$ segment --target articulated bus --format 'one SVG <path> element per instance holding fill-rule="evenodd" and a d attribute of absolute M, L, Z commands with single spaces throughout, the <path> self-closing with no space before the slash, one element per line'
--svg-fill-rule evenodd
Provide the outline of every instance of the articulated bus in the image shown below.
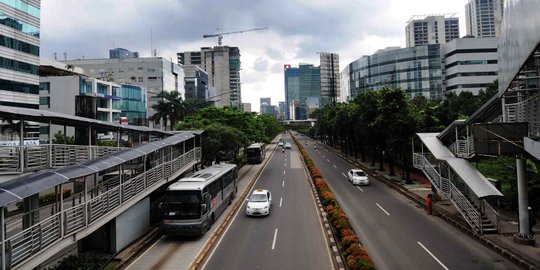
<path fill-rule="evenodd" d="M 164 201 L 161 205 L 163 212 L 163 222 L 161 226 L 162 230 L 167 234 L 184 236 L 205 234 L 219 216 L 232 201 L 236 194 L 237 190 L 237 166 L 233 164 L 219 164 L 201 170 L 190 176 L 179 180 L 169 186 L 166 192 Z"/>
<path fill-rule="evenodd" d="M 254 143 L 246 148 L 246 153 L 247 161 L 251 164 L 258 163 L 262 163 L 265 157 L 266 152 L 265 148 L 265 144 L 261 143 Z"/>

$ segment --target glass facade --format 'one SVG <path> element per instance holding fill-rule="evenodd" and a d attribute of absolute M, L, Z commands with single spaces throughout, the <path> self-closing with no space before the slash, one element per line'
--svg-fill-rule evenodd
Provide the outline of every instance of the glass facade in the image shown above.
<path fill-rule="evenodd" d="M 37 46 L 12 38 L 2 35 L 0 35 L 0 46 L 1 46 L 19 51 L 37 56 L 39 56 L 39 46 Z"/>
<path fill-rule="evenodd" d="M 32 36 L 39 37 L 40 35 L 40 28 L 38 27 L 17 19 L 6 14 L 2 12 L 0 12 L 0 24 L 2 24 L 11 28 L 15 29 L 24 33 Z"/>
<path fill-rule="evenodd" d="M 91 81 L 87 81 L 84 77 L 79 77 L 79 88 L 80 86 L 79 93 L 82 94 L 92 94 L 93 92 L 93 86 Z"/>
<path fill-rule="evenodd" d="M 0 57 L 0 68 L 3 68 L 11 70 L 34 75 L 38 75 L 39 73 L 39 67 L 36 65 L 34 65 L 24 62 L 11 59 L 2 57 Z"/>
<path fill-rule="evenodd" d="M 353 97 L 370 89 L 376 90 L 380 90 L 386 87 L 398 87 L 405 91 L 411 97 L 421 95 L 433 100 L 442 99 L 443 95 L 442 60 L 440 44 L 434 44 L 422 46 L 379 51 L 370 56 L 365 56 L 353 62 L 349 66 L 350 88 L 352 98 Z"/>
<path fill-rule="evenodd" d="M 145 89 L 139 86 L 131 85 L 121 85 L 121 87 L 118 95 L 122 100 L 115 105 L 114 101 L 112 106 L 119 106 L 114 109 L 119 109 L 122 111 L 121 116 L 127 117 L 129 124 L 135 124 L 139 123 L 140 119 L 146 119 L 147 109 L 147 97 Z"/>
<path fill-rule="evenodd" d="M 40 18 L 40 8 L 38 7 L 33 6 L 21 0 L 0 0 L 0 3 L 4 4 L 30 15 L 37 18 Z"/>
<path fill-rule="evenodd" d="M 108 86 L 103 84 L 97 83 L 97 93 L 105 95 L 109 94 L 108 93 Z"/>
<path fill-rule="evenodd" d="M 0 89 L 12 92 L 26 93 L 31 94 L 39 95 L 39 85 L 36 85 L 18 82 L 14 81 L 4 80 L 0 79 Z"/>
<path fill-rule="evenodd" d="M 292 68 L 288 67 L 290 68 L 285 68 L 285 95 L 286 119 L 292 119 L 291 105 L 294 100 L 299 100 L 299 68 Z"/>

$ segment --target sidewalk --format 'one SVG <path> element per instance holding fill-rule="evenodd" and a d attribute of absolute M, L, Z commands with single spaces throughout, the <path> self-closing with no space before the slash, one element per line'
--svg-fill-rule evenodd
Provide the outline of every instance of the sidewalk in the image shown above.
<path fill-rule="evenodd" d="M 517 212 L 512 212 L 503 210 L 499 210 L 500 214 L 500 229 L 499 234 L 492 234 L 480 235 L 471 229 L 468 224 L 450 201 L 442 196 L 441 199 L 434 203 L 435 211 L 440 217 L 469 234 L 472 237 L 496 251 L 504 255 L 523 267 L 524 266 L 528 269 L 540 269 L 540 238 L 537 236 L 537 243 L 536 247 L 517 244 L 513 240 L 513 235 L 518 232 L 518 219 Z M 394 166 L 395 175 L 390 177 L 389 173 L 388 164 L 384 164 L 385 171 L 381 172 L 378 170 L 379 164 L 375 166 L 371 166 L 371 158 L 362 163 L 361 160 L 347 155 L 339 150 L 318 142 L 319 145 L 333 151 L 340 156 L 362 168 L 372 175 L 380 181 L 385 183 L 425 208 L 425 199 L 431 191 L 431 184 L 427 178 L 421 173 L 414 171 L 410 172 L 412 184 L 406 184 L 401 176 L 402 172 L 401 168 Z M 540 231 L 540 226 L 537 221 L 537 225 L 533 229 L 536 236 Z"/>

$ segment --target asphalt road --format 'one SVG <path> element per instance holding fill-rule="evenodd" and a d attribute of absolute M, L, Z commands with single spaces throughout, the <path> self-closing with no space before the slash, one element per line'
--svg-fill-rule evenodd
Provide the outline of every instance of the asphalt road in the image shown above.
<path fill-rule="evenodd" d="M 338 201 L 350 219 L 351 224 L 374 261 L 378 269 L 521 269 L 508 260 L 472 239 L 467 235 L 437 217 L 427 215 L 424 210 L 418 207 L 404 196 L 389 188 L 384 184 L 372 179 L 370 186 L 355 187 L 348 181 L 346 174 L 354 166 L 320 145 L 314 150 L 314 142 L 303 136 L 297 137 L 304 145 L 336 196 Z"/>
<path fill-rule="evenodd" d="M 245 215 L 245 202 L 202 269 L 332 269 L 330 254 L 322 229 L 309 183 L 301 162 L 298 150 L 288 135 L 284 138 L 292 143 L 293 148 L 282 153 L 281 150 L 276 150 L 254 187 L 268 189 L 272 194 L 273 199 L 270 216 L 264 217 L 249 217 Z"/>

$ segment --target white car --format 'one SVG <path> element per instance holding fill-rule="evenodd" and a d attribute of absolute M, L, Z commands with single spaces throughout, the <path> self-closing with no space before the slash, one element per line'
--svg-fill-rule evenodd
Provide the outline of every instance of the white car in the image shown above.
<path fill-rule="evenodd" d="M 291 143 L 287 142 L 286 144 L 285 142 L 284 148 L 287 149 L 291 149 L 292 147 Z"/>
<path fill-rule="evenodd" d="M 369 185 L 369 178 L 368 176 L 363 170 L 359 169 L 351 169 L 348 173 L 348 178 L 351 183 L 355 185 Z"/>
<path fill-rule="evenodd" d="M 279 147 L 283 147 L 284 146 L 284 142 L 283 141 L 279 141 L 278 144 Z"/>
<path fill-rule="evenodd" d="M 246 215 L 250 216 L 254 216 L 269 215 L 272 202 L 271 194 L 268 190 L 262 189 L 257 189 L 252 192 L 251 198 L 247 200 L 246 211 Z"/>

